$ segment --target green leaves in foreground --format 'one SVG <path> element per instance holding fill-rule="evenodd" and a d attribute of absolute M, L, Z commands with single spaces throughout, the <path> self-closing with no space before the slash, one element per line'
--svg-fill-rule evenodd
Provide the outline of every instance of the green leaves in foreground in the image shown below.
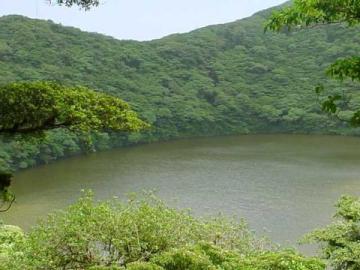
<path fill-rule="evenodd" d="M 0 262 L 0 269 L 26 270 L 31 269 L 77 269 L 108 270 L 112 269 L 151 270 L 212 270 L 315 270 L 324 270 L 323 264 L 317 260 L 305 258 L 291 251 L 271 251 L 269 245 L 261 239 L 256 239 L 252 233 L 243 222 L 238 222 L 222 217 L 207 219 L 194 218 L 188 211 L 183 211 L 168 207 L 162 202 L 152 196 L 148 196 L 144 199 L 131 198 L 126 204 L 116 200 L 105 202 L 95 202 L 92 195 L 87 193 L 66 210 L 52 214 L 26 234 L 8 247 L 0 250 L 0 254 L 7 254 L 4 263 Z"/>
<path fill-rule="evenodd" d="M 357 25 L 360 21 L 360 2 L 356 0 L 294 0 L 292 6 L 274 12 L 269 21 L 267 22 L 266 29 L 275 31 L 279 31 L 286 27 L 289 29 L 292 27 L 307 27 L 313 25 L 336 23 L 346 23 L 350 26 Z"/>
<path fill-rule="evenodd" d="M 112 130 L 121 131 L 139 131 L 143 129 L 147 126 L 143 121 L 139 119 L 134 111 L 132 111 L 127 103 L 115 97 L 103 93 L 99 93 L 84 87 L 69 87 L 54 83 L 48 82 L 26 82 L 22 83 L 13 83 L 0 87 L 0 132 L 15 133 L 29 133 L 33 135 L 38 133 L 43 134 L 43 131 L 59 128 L 65 128 L 82 132 L 85 145 L 91 145 L 89 132 L 94 131 Z M 0 212 L 8 210 L 15 197 L 8 192 L 8 187 L 10 183 L 8 173 L 0 172 L 0 201 L 4 204 L 10 202 L 9 206 L 0 205 Z"/>
<path fill-rule="evenodd" d="M 325 266 L 320 261 L 311 258 L 307 259 L 299 255 L 292 251 L 264 252 L 247 256 L 242 256 L 235 252 L 222 249 L 211 244 L 201 243 L 194 246 L 171 250 L 155 257 L 151 262 L 162 267 L 161 269 L 172 270 L 181 270 L 185 269 L 198 270 L 278 270 L 323 270 Z"/>
<path fill-rule="evenodd" d="M 328 75 L 334 78 L 342 81 L 348 78 L 352 80 L 353 81 L 360 81 L 360 57 L 349 57 L 351 58 L 344 59 L 340 59 L 333 63 L 327 71 Z"/>
<path fill-rule="evenodd" d="M 138 118 L 135 112 L 131 110 L 127 103 L 115 97 L 94 91 L 84 87 L 68 87 L 50 82 L 27 82 L 23 83 L 14 83 L 0 87 L 0 131 L 14 133 L 34 132 L 57 128 L 65 128 L 84 131 L 103 130 L 138 131 L 146 127 L 146 124 Z"/>
<path fill-rule="evenodd" d="M 335 217 L 339 218 L 334 223 L 323 229 L 316 230 L 305 238 L 305 242 L 312 242 L 321 243 L 324 257 L 329 260 L 334 269 L 339 270 L 355 270 L 360 269 L 360 197 L 343 196 L 336 205 L 338 209 Z"/>

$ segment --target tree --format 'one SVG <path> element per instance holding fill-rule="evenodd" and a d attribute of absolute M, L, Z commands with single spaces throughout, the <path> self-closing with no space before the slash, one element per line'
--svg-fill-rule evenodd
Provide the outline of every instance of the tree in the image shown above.
<path fill-rule="evenodd" d="M 329 260 L 332 266 L 336 270 L 348 269 L 353 270 L 360 269 L 360 198 L 348 196 L 343 196 L 337 204 L 337 212 L 335 217 L 339 219 L 326 228 L 317 230 L 311 233 L 305 238 L 305 242 L 310 242 L 321 243 L 324 257 Z"/>
<path fill-rule="evenodd" d="M 59 5 L 64 5 L 68 7 L 74 6 L 75 5 L 86 10 L 88 10 L 92 7 L 94 6 L 98 6 L 100 3 L 100 1 L 98 0 L 46 0 L 51 3 L 53 3 L 54 2 Z"/>
<path fill-rule="evenodd" d="M 312 27 L 327 24 L 346 24 L 350 27 L 355 26 L 360 23 L 360 1 L 354 0 L 295 0 L 292 6 L 280 10 L 273 13 L 266 25 L 265 30 L 283 31 L 284 30 L 289 31 L 295 28 L 300 29 L 304 27 Z M 360 56 L 352 56 L 345 59 L 339 59 L 328 68 L 327 73 L 332 78 L 342 81 L 348 79 L 359 82 L 360 80 Z M 346 110 L 347 103 L 344 95 L 336 94 L 332 94 L 322 101 L 322 110 L 340 118 L 341 112 Z M 360 109 L 350 117 L 349 122 L 354 126 L 360 126 Z M 315 90 L 318 95 L 324 92 L 324 86 L 318 85 Z"/>
<path fill-rule="evenodd" d="M 128 132 L 139 131 L 147 127 L 147 124 L 138 118 L 135 112 L 131 110 L 128 104 L 120 99 L 103 93 L 96 92 L 84 87 L 70 87 L 51 82 L 25 82 L 21 83 L 13 83 L 0 87 L 0 132 L 11 133 L 29 133 L 32 135 L 42 135 L 45 130 L 60 128 L 65 128 L 76 132 L 80 132 L 86 135 L 91 131 L 111 130 Z M 14 200 L 14 196 L 8 191 L 12 176 L 9 172 L 0 172 L 0 193 L 2 202 L 10 202 L 4 211 L 8 210 Z"/>
<path fill-rule="evenodd" d="M 65 128 L 82 131 L 99 130 L 138 131 L 144 128 L 146 124 L 138 118 L 135 112 L 131 110 L 127 103 L 115 97 L 102 93 L 96 92 L 84 87 L 69 87 L 50 82 L 26 82 L 24 83 L 14 83 L 0 87 L 0 132 L 7 132 L 14 133 L 39 132 L 50 129 L 59 128 Z"/>
<path fill-rule="evenodd" d="M 66 89 L 55 84 L 40 83 L 34 84 L 14 84 L 6 86 L 0 90 L 0 102 L 3 106 L 0 110 L 0 132 L 16 132 L 39 131 L 61 127 L 79 128 L 85 130 L 90 128 L 95 129 L 109 129 L 133 131 L 141 129 L 144 125 L 128 107 L 126 103 L 118 99 L 103 94 L 99 94 L 85 88 L 76 87 L 71 90 L 64 91 L 64 95 L 60 92 Z M 4 212 L 10 209 L 11 205 L 15 200 L 15 196 L 8 189 L 11 182 L 12 174 L 8 172 L 0 172 L 0 197 L 3 204 L 10 202 L 3 210 L 0 206 L 0 212 Z M 76 5 L 86 10 L 99 5 L 99 0 L 56 0 L 57 4 L 69 7 Z M 74 103 L 79 99 L 81 103 Z M 52 4 L 53 0 L 47 0 Z M 12 107 L 19 104 L 20 106 Z"/>

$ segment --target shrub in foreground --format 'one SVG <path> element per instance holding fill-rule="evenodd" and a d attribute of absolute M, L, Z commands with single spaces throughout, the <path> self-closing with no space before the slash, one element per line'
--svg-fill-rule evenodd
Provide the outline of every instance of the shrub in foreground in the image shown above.
<path fill-rule="evenodd" d="M 347 196 L 343 196 L 336 205 L 337 209 L 335 216 L 336 220 L 331 224 L 323 229 L 319 229 L 307 235 L 304 240 L 306 242 L 311 242 L 320 243 L 322 249 L 323 257 L 329 261 L 334 270 L 355 270 L 360 269 L 360 197 Z"/>
<path fill-rule="evenodd" d="M 85 193 L 78 201 L 65 210 L 50 215 L 36 226 L 27 235 L 21 234 L 18 240 L 11 243 L 11 252 L 6 253 L 6 260 L 0 266 L 4 269 L 69 269 L 116 270 L 120 269 L 141 270 L 168 270 L 187 269 L 200 270 L 204 269 L 225 270 L 263 270 L 270 269 L 317 270 L 324 269 L 323 264 L 315 260 L 304 258 L 292 252 L 280 252 L 270 251 L 270 246 L 265 240 L 255 238 L 244 222 L 240 222 L 222 217 L 207 219 L 194 218 L 188 211 L 174 209 L 167 206 L 161 201 L 150 195 L 143 199 L 133 198 L 126 203 L 116 200 L 101 202 L 95 202 L 92 193 Z"/>

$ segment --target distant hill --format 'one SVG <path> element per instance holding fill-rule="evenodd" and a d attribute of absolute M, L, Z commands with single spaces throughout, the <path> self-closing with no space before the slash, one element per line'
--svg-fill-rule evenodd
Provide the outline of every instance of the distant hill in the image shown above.
<path fill-rule="evenodd" d="M 325 26 L 292 33 L 264 33 L 264 21 L 272 10 L 265 10 L 247 18 L 232 23 L 207 27 L 185 34 L 177 34 L 149 42 L 121 41 L 103 35 L 84 32 L 74 28 L 61 26 L 50 21 L 35 20 L 19 16 L 0 17 L 0 84 L 23 80 L 53 80 L 68 84 L 81 84 L 118 96 L 129 102 L 142 118 L 155 127 L 144 135 L 94 135 L 95 144 L 101 149 L 130 142 L 160 140 L 188 136 L 249 133 L 284 132 L 291 133 L 342 132 L 343 128 L 321 113 L 313 88 L 318 83 L 323 83 L 330 89 L 341 92 L 344 86 L 352 93 L 353 97 L 349 110 L 354 110 L 360 106 L 360 92 L 354 91 L 356 86 L 349 82 L 342 85 L 328 79 L 325 74 L 325 68 L 338 57 L 360 54 L 360 28 L 350 28 L 340 25 Z M 54 132 L 41 147 L 23 138 L 3 138 L 0 147 L 0 166 L 27 167 L 81 151 L 76 136 L 64 131 Z M 27 155 L 18 157 L 15 151 L 27 147 Z"/>

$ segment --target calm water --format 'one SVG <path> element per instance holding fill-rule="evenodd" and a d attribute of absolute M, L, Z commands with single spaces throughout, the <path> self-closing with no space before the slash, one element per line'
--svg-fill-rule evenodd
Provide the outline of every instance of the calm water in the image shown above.
<path fill-rule="evenodd" d="M 66 206 L 78 197 L 80 189 L 94 189 L 98 198 L 109 198 L 116 195 L 122 197 L 127 192 L 156 189 L 159 196 L 173 205 L 193 209 L 195 214 L 200 215 L 216 214 L 220 212 L 246 218 L 253 229 L 261 233 L 265 233 L 277 242 L 284 243 L 294 243 L 305 233 L 328 222 L 334 210 L 333 205 L 340 195 L 345 193 L 360 195 L 360 138 L 323 136 L 272 135 L 243 136 L 192 139 L 146 145 L 77 157 L 18 173 L 13 186 L 18 199 L 16 204 L 4 218 L 7 223 L 17 224 L 28 229 L 40 217 L 51 211 Z"/>

